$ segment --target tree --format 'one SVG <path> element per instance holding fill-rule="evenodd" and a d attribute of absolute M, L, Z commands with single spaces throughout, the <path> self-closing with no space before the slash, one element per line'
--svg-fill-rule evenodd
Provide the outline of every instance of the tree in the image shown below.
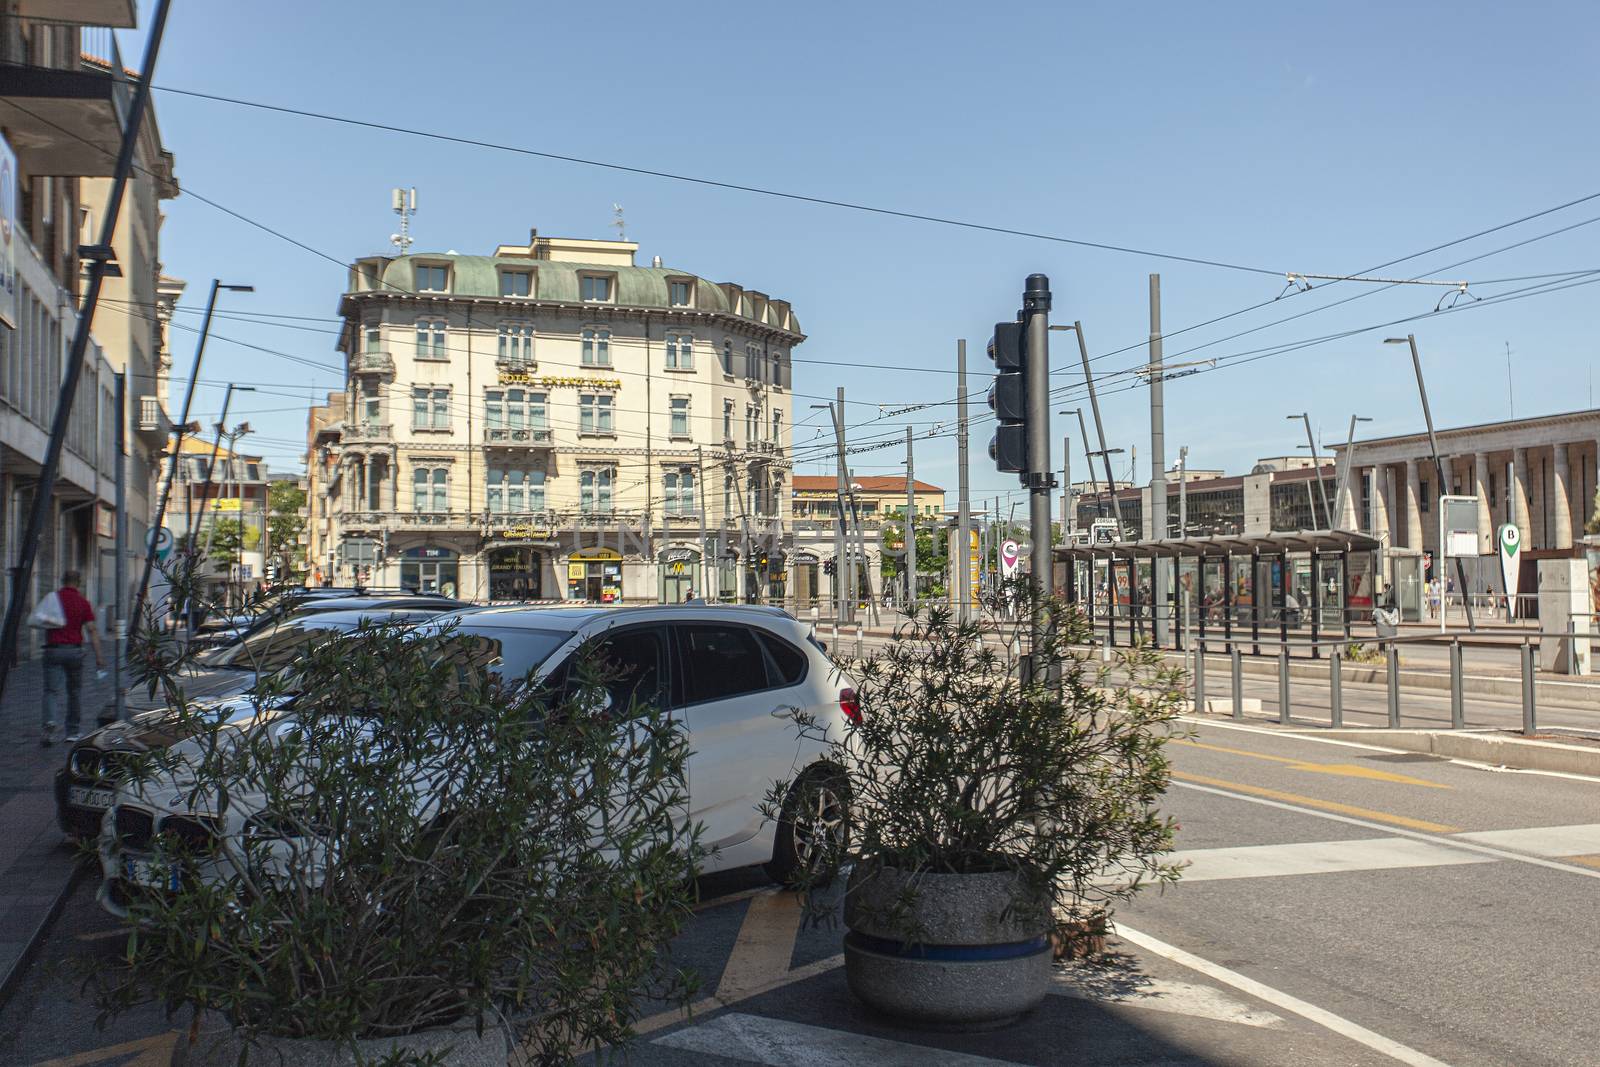
<path fill-rule="evenodd" d="M 292 570 L 304 570 L 304 565 L 299 537 L 305 526 L 305 520 L 299 513 L 306 503 L 306 492 L 293 480 L 280 480 L 270 483 L 268 490 L 268 524 L 269 543 L 275 556 L 287 560 Z"/>
<path fill-rule="evenodd" d="M 241 550 L 253 550 L 260 541 L 260 530 L 253 526 L 243 526 L 237 518 L 218 518 L 213 520 L 214 527 L 210 534 L 210 550 L 208 559 L 217 566 L 226 567 L 235 562 Z"/>

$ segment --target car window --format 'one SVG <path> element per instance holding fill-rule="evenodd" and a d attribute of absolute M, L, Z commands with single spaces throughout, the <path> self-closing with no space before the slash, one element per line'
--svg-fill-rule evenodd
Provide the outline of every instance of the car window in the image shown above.
<path fill-rule="evenodd" d="M 462 670 L 482 669 L 506 685 L 521 683 L 571 636 L 571 632 L 515 627 L 475 627 L 458 627 L 449 640 L 453 648 L 449 654 Z"/>
<path fill-rule="evenodd" d="M 759 639 L 771 658 L 770 667 L 774 668 L 777 679 L 784 685 L 791 686 L 799 684 L 805 676 L 808 663 L 807 658 L 803 652 L 776 635 L 763 631 L 758 631 Z"/>
<path fill-rule="evenodd" d="M 765 656 L 753 633 L 747 628 L 710 624 L 695 624 L 678 626 L 680 657 L 684 670 L 684 695 L 686 705 L 723 699 L 768 688 L 769 683 Z"/>
<path fill-rule="evenodd" d="M 656 627 L 621 631 L 609 635 L 596 646 L 600 667 L 608 677 L 607 689 L 617 710 L 624 710 L 632 706 L 659 702 L 663 691 L 663 632 Z"/>

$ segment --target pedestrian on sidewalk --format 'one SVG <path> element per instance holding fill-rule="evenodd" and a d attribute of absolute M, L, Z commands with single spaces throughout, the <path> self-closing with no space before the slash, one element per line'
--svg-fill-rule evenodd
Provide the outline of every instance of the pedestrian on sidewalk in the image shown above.
<path fill-rule="evenodd" d="M 43 658 L 44 689 L 42 713 L 43 730 L 40 744 L 47 746 L 54 742 L 55 716 L 65 691 L 65 740 L 70 743 L 79 740 L 81 718 L 80 695 L 84 657 L 83 646 L 85 626 L 94 652 L 97 669 L 103 669 L 104 663 L 93 608 L 78 590 L 81 575 L 75 570 L 67 570 L 62 577 L 62 587 L 56 592 L 65 620 L 64 626 L 46 630 Z"/>

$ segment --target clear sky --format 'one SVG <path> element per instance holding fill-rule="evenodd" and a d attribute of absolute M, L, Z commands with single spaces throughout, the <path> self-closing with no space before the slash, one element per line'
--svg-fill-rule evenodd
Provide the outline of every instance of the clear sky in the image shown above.
<path fill-rule="evenodd" d="M 795 352 L 798 472 L 832 470 L 809 402 L 845 385 L 852 440 L 919 430 L 917 475 L 955 490 L 953 406 L 879 420 L 879 408 L 951 400 L 956 338 L 968 338 L 973 390 L 987 384 L 984 344 L 994 322 L 1013 317 L 1028 272 L 1050 275 L 1057 322 L 1081 320 L 1098 375 L 1145 362 L 1148 274 L 1161 273 L 1168 361 L 1235 356 L 1358 328 L 1369 331 L 1167 382 L 1167 461 L 1188 444 L 1190 467 L 1245 471 L 1257 457 L 1293 452 L 1304 431 L 1284 416 L 1306 410 L 1326 440 L 1342 440 L 1352 412 L 1372 417 L 1373 434 L 1420 429 L 1420 408 L 1404 349 L 1379 342 L 1410 330 L 1420 339 L 1436 423 L 1446 427 L 1508 416 L 1547 413 L 1592 406 L 1597 284 L 1381 326 L 1432 311 L 1444 290 L 1338 283 L 1180 334 L 1181 329 L 1270 300 L 1285 288 L 1281 272 L 1357 272 L 1600 191 L 1595 103 L 1600 97 L 1600 10 L 1589 4 L 973 4 L 969 3 L 607 4 L 174 0 L 156 83 L 628 165 L 1255 268 L 1277 276 L 887 217 L 270 113 L 160 91 L 157 116 L 183 186 L 343 261 L 389 248 L 391 186 L 417 186 L 416 249 L 483 254 L 529 233 L 606 238 L 617 202 L 641 257 L 790 299 L 810 339 Z M 225 309 L 331 319 L 345 280 L 342 268 L 183 195 L 168 205 L 162 252 L 167 272 L 189 280 L 184 305 L 199 309 L 210 277 L 257 286 Z M 258 432 L 244 441 L 286 473 L 302 463 L 306 400 L 340 384 L 340 375 L 235 344 L 244 341 L 336 368 L 332 321 L 281 319 L 282 325 L 219 319 L 201 380 L 259 383 L 233 406 Z M 1600 216 L 1600 198 L 1382 270 L 1382 275 L 1466 278 L 1481 298 L 1542 283 L 1493 280 L 1600 267 L 1600 222 L 1447 270 L 1452 263 Z M 1123 375 L 1105 379 L 1103 408 L 1112 445 L 1138 448 L 1138 479 L 1148 480 L 1148 394 Z M 1056 333 L 1053 360 L 1065 407 L 1075 406 L 1083 383 L 1072 334 Z M 988 426 L 973 431 L 974 495 L 1016 491 L 987 459 Z M 900 448 L 851 457 L 860 474 L 900 470 Z M 202 418 L 215 419 L 223 388 L 208 384 L 196 399 Z M 188 374 L 194 334 L 175 332 L 176 372 Z M 120 37 L 130 65 L 142 47 L 143 29 Z"/>

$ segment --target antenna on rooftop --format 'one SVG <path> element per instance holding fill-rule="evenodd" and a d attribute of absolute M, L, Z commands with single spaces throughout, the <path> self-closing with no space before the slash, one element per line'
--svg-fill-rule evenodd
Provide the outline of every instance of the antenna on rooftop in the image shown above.
<path fill-rule="evenodd" d="M 414 240 L 409 234 L 409 217 L 417 211 L 417 199 L 415 187 L 405 189 L 396 187 L 392 191 L 392 210 L 400 216 L 400 228 L 398 233 L 391 235 L 390 240 L 399 250 L 399 254 L 405 256 Z"/>
<path fill-rule="evenodd" d="M 613 220 L 611 224 L 617 231 L 619 241 L 626 241 L 626 236 L 625 231 L 624 208 L 620 203 L 613 203 L 612 207 L 613 213 Z"/>

